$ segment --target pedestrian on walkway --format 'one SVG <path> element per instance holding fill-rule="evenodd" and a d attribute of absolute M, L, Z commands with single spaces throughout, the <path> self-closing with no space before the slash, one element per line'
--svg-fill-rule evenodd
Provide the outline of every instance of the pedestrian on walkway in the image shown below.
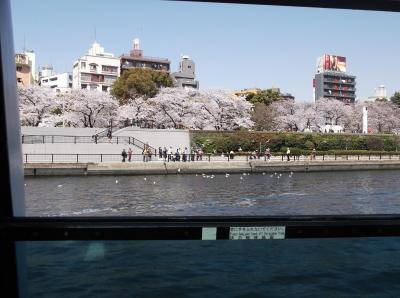
<path fill-rule="evenodd" d="M 270 148 L 268 147 L 265 151 L 266 160 L 269 161 L 270 161 L 271 155 Z"/>
<path fill-rule="evenodd" d="M 183 152 L 183 160 L 185 163 L 188 159 L 188 150 L 186 146 Z"/>
<path fill-rule="evenodd" d="M 122 162 L 125 162 L 126 156 L 127 158 L 127 154 L 125 150 L 126 149 L 123 149 L 121 154 L 122 158 Z"/>
<path fill-rule="evenodd" d="M 168 150 L 168 161 L 171 161 L 173 156 L 173 150 L 171 145 Z"/>
<path fill-rule="evenodd" d="M 168 153 L 167 154 L 167 149 L 165 146 L 163 149 L 163 157 L 164 163 L 167 159 Z"/>
<path fill-rule="evenodd" d="M 128 161 L 131 162 L 131 159 L 133 151 L 132 152 L 131 146 L 128 150 Z"/>
<path fill-rule="evenodd" d="M 152 157 L 152 151 L 150 147 L 148 145 L 147 147 L 147 155 L 148 161 L 151 161 Z M 158 156 L 156 154 L 155 152 L 155 156 Z"/>
<path fill-rule="evenodd" d="M 161 158 L 162 160 L 163 154 L 162 147 L 159 147 L 158 150 L 160 160 Z"/>
<path fill-rule="evenodd" d="M 290 161 L 290 148 L 288 147 L 286 152 L 287 160 L 288 161 Z"/>
<path fill-rule="evenodd" d="M 111 129 L 108 129 L 107 134 L 108 142 L 111 143 L 112 143 L 112 133 Z"/>

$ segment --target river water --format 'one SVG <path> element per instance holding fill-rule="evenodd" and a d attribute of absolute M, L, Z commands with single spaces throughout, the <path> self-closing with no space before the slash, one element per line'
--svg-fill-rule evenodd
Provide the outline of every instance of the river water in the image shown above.
<path fill-rule="evenodd" d="M 400 171 L 388 171 L 352 171 L 342 172 L 250 174 L 246 173 L 226 175 L 170 175 L 148 176 L 94 176 L 72 177 L 26 177 L 25 182 L 27 216 L 157 216 L 236 215 L 315 215 L 338 214 L 377 214 L 400 213 Z"/>

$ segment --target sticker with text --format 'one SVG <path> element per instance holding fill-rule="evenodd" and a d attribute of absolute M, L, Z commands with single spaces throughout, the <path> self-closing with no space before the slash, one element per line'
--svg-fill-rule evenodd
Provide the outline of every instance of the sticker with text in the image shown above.
<path fill-rule="evenodd" d="M 231 227 L 229 237 L 230 240 L 252 240 L 275 239 L 285 239 L 285 226 L 262 226 L 258 227 Z"/>

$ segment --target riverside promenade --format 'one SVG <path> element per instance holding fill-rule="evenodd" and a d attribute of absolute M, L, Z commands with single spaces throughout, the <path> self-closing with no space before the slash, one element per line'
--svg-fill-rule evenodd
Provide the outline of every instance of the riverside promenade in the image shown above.
<path fill-rule="evenodd" d="M 299 172 L 338 171 L 373 170 L 400 169 L 400 160 L 317 160 L 275 161 L 268 162 L 262 160 L 226 162 L 228 161 L 194 162 L 165 162 L 161 161 L 125 163 L 119 162 L 87 163 L 24 163 L 24 172 L 26 176 L 30 176 L 89 175 L 151 175 L 182 174 L 214 174 L 237 173 L 254 173 Z"/>

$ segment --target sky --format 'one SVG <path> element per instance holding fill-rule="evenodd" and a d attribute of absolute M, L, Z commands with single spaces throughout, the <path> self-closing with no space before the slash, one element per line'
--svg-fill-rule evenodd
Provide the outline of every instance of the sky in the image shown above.
<path fill-rule="evenodd" d="M 121 0 L 108 1 L 100 0 L 42 0 L 38 1 L 24 0 L 11 0 L 15 51 L 20 52 L 25 48 L 35 50 L 37 66 L 52 64 L 56 73 L 72 72 L 73 61 L 86 54 L 95 39 L 109 52 L 119 56 L 123 53 L 128 53 L 132 46 L 132 40 L 137 37 L 144 55 L 171 59 L 171 71 L 177 71 L 181 54 L 190 56 L 196 64 L 196 75 L 202 89 L 215 89 L 238 90 L 246 88 L 264 88 L 279 87 L 281 91 L 293 94 L 297 101 L 312 101 L 312 80 L 315 74 L 317 57 L 327 54 L 346 56 L 348 73 L 357 76 L 357 97 L 361 100 L 373 95 L 376 87 L 382 84 L 386 86 L 389 97 L 400 88 L 399 74 L 400 66 L 400 39 L 398 34 L 400 27 L 400 13 L 329 9 L 268 6 L 157 1 Z"/>

